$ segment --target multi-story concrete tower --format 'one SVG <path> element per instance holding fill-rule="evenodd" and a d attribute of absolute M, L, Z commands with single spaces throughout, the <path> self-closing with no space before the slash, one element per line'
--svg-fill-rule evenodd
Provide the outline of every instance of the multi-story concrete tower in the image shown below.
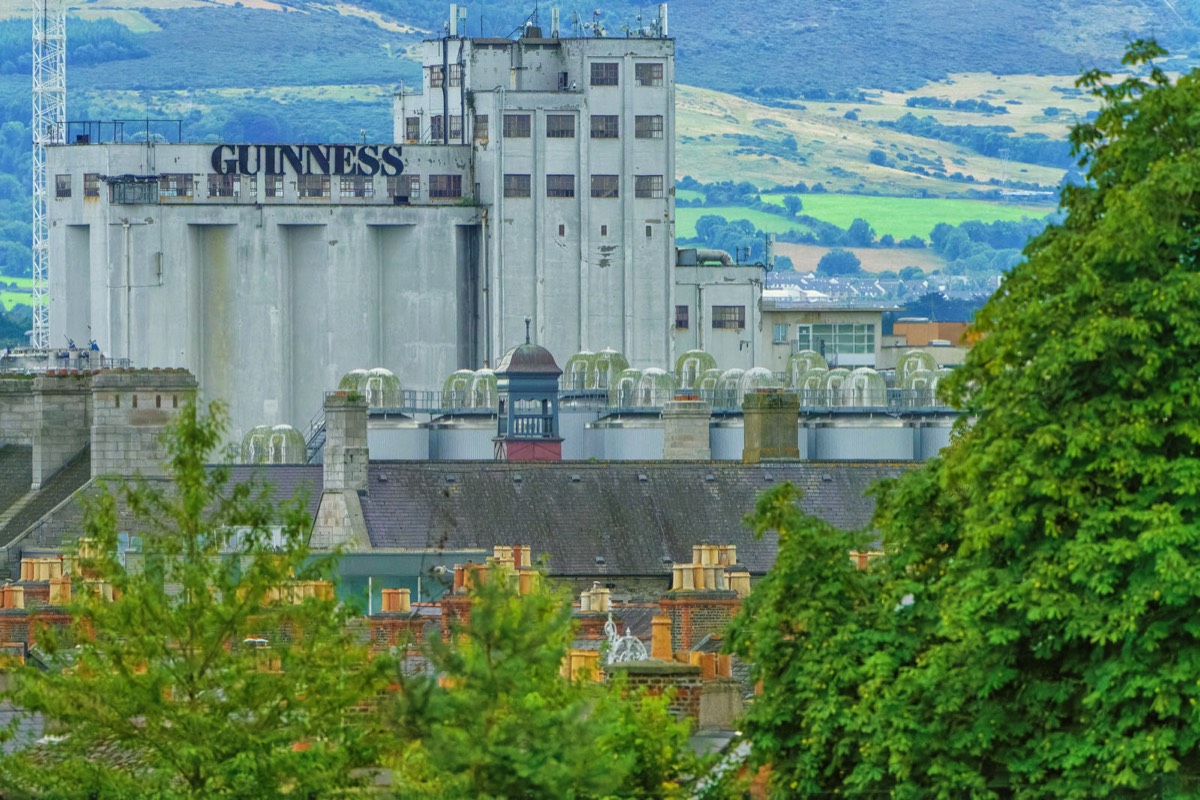
<path fill-rule="evenodd" d="M 549 32 L 530 24 L 519 39 L 471 39 L 461 35 L 453 6 L 447 36 L 423 43 L 423 92 L 396 94 L 394 106 L 395 139 L 400 142 L 471 145 L 479 199 L 488 209 L 485 238 L 484 349 L 492 363 L 508 347 L 522 339 L 526 315 L 534 320 L 535 339 L 562 359 L 579 350 L 618 349 L 636 366 L 662 366 L 670 361 L 674 249 L 674 42 L 667 37 L 666 5 L 662 5 L 656 23 L 630 38 L 561 38 L 556 14 Z"/>
<path fill-rule="evenodd" d="M 348 144 L 170 143 L 148 130 L 135 138 L 118 125 L 81 125 L 46 153 L 50 262 L 50 342 L 95 338 L 104 352 L 143 367 L 185 367 L 198 377 L 204 394 L 229 403 L 235 437 L 258 424 L 304 424 L 321 408 L 323 394 L 351 369 L 381 366 L 397 374 L 407 389 L 435 389 L 456 369 L 492 366 L 525 336 L 524 317 L 533 319 L 533 339 L 563 363 L 577 351 L 615 348 L 639 368 L 671 363 L 674 243 L 674 117 L 673 42 L 665 36 L 665 8 L 657 25 L 630 38 L 544 36 L 532 27 L 519 39 L 465 39 L 455 33 L 424 43 L 424 93 L 395 98 L 396 142 Z"/>

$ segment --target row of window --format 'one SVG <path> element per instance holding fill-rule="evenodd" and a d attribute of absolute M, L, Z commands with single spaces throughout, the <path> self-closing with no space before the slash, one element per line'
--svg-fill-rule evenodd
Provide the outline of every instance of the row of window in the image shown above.
<path fill-rule="evenodd" d="M 72 176 L 68 174 L 57 174 L 55 182 L 56 198 L 68 198 L 72 196 Z M 98 173 L 84 173 L 84 197 L 98 197 L 100 180 Z"/>
<path fill-rule="evenodd" d="M 572 198 L 576 196 L 575 176 L 568 174 L 546 174 L 546 196 L 552 198 Z M 530 174 L 504 174 L 503 191 L 505 198 L 531 198 L 532 183 Z M 620 175 L 591 175 L 590 196 L 594 198 L 619 198 Z M 640 175 L 635 177 L 635 196 L 639 198 L 663 198 L 663 175 Z"/>
<path fill-rule="evenodd" d="M 435 142 L 444 138 L 454 141 L 461 140 L 463 129 L 463 117 L 459 115 L 442 116 L 438 115 L 431 117 L 430 138 Z M 576 116 L 569 114 L 546 114 L 546 138 L 576 138 Z M 592 115 L 590 119 L 590 137 L 596 139 L 619 139 L 620 125 L 619 115 Z M 532 117 L 529 113 L 504 114 L 502 131 L 504 138 L 531 138 Z M 635 139 L 661 139 L 664 135 L 664 121 L 662 115 L 635 115 Z M 421 141 L 421 117 L 410 116 L 405 118 L 405 138 L 409 141 Z M 488 115 L 476 115 L 474 122 L 473 139 L 478 142 L 488 142 Z"/>
<path fill-rule="evenodd" d="M 123 185 L 114 185 L 113 201 L 118 202 L 154 202 L 159 198 L 192 198 L 196 196 L 196 176 L 188 173 L 172 173 L 158 176 L 157 199 L 142 191 L 135 192 L 136 197 L 123 189 Z M 213 173 L 207 176 L 207 197 L 212 198 L 258 197 L 259 175 L 240 176 Z M 301 198 L 331 198 L 334 179 L 326 175 L 295 175 L 296 194 Z M 428 175 L 428 197 L 433 198 L 462 198 L 462 176 L 456 174 L 438 175 Z M 341 176 L 337 178 L 340 198 L 374 198 L 375 186 L 372 178 L 365 176 Z M 406 174 L 387 178 L 387 197 L 415 199 L 421 197 L 421 175 Z M 267 198 L 283 198 L 285 175 L 262 175 L 263 196 Z M 67 198 L 71 196 L 71 174 L 56 175 L 56 197 Z M 84 177 L 85 197 L 99 196 L 99 175 L 88 172 Z"/>
<path fill-rule="evenodd" d="M 576 117 L 570 114 L 546 114 L 546 138 L 576 138 Z M 590 137 L 594 139 L 618 139 L 620 132 L 620 115 L 590 115 Z M 635 139 L 663 139 L 664 124 L 662 115 L 635 115 Z M 529 138 L 531 134 L 531 115 L 523 113 L 504 114 L 502 133 L 505 138 Z"/>
<path fill-rule="evenodd" d="M 590 86 L 619 86 L 620 62 L 591 62 L 590 67 Z M 662 63 L 651 62 L 635 63 L 635 80 L 638 86 L 659 86 L 663 85 L 664 68 Z"/>
<path fill-rule="evenodd" d="M 462 66 L 458 64 L 449 64 L 447 69 L 440 65 L 434 65 L 427 67 L 430 88 L 457 87 L 462 86 Z M 590 86 L 619 86 L 620 62 L 593 62 L 590 66 Z M 664 67 L 662 63 L 635 63 L 635 80 L 638 86 L 662 86 L 664 77 Z M 559 83 L 565 88 L 565 81 Z"/>
<path fill-rule="evenodd" d="M 712 329 L 717 330 L 725 329 L 734 330 L 743 330 L 746 325 L 746 306 L 722 305 L 712 305 L 711 310 Z M 675 305 L 675 330 L 687 330 L 689 326 L 689 305 Z"/>
<path fill-rule="evenodd" d="M 815 350 L 824 354 L 870 354 L 875 352 L 875 326 L 871 324 L 820 324 L 796 326 L 795 346 L 797 350 Z M 787 332 L 785 327 L 783 340 L 788 341 Z"/>

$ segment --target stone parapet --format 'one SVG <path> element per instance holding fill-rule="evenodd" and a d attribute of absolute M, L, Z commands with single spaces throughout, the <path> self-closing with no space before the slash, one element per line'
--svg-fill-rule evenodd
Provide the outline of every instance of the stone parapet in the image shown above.
<path fill-rule="evenodd" d="M 165 475 L 164 460 L 167 454 L 160 441 L 161 434 L 179 409 L 196 398 L 197 380 L 189 371 L 180 369 L 150 370 L 118 370 L 96 373 L 92 380 L 92 398 L 91 457 L 93 477 L 112 476 L 130 476 L 139 473 L 147 477 L 161 477 Z"/>

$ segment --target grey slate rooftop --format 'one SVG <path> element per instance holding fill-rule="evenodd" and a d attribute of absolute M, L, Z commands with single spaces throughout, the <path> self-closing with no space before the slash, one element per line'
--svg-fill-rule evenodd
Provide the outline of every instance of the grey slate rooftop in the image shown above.
<path fill-rule="evenodd" d="M 372 462 L 369 472 L 369 488 L 361 500 L 371 542 L 376 548 L 489 549 L 496 545 L 529 544 L 536 553 L 549 555 L 551 574 L 573 576 L 662 575 L 672 561 L 690 562 L 694 543 L 737 544 L 739 561 L 755 573 L 765 572 L 774 561 L 778 545 L 773 535 L 758 541 L 742 523 L 762 489 L 787 480 L 804 490 L 803 509 L 839 527 L 851 529 L 868 525 L 874 503 L 863 494 L 876 480 L 900 474 L 912 465 L 896 463 L 798 462 L 744 465 L 733 462 L 655 462 L 600 463 L 424 462 Z"/>
<path fill-rule="evenodd" d="M 51 478 L 36 492 L 30 492 L 32 480 L 32 447 L 9 444 L 0 448 L 0 546 L 7 545 L 88 482 L 91 476 L 90 450 L 86 447 Z"/>

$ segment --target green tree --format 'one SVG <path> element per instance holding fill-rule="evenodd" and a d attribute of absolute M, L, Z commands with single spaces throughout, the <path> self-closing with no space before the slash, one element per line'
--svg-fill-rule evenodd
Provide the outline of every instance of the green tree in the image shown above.
<path fill-rule="evenodd" d="M 329 595 L 298 600 L 296 592 L 329 573 L 330 560 L 312 560 L 306 544 L 310 523 L 301 498 L 276 508 L 267 487 L 228 483 L 228 469 L 206 467 L 207 457 L 221 441 L 225 417 L 219 405 L 202 412 L 191 402 L 181 410 L 165 436 L 169 457 L 170 489 L 141 480 L 101 493 L 85 517 L 86 545 L 77 556 L 70 631 L 43 631 L 37 642 L 52 670 L 24 668 L 10 697 L 20 707 L 43 716 L 61 739 L 45 748 L 25 750 L 0 762 L 6 796 L 59 798 L 332 796 L 355 782 L 353 770 L 372 763 L 370 716 L 352 710 L 386 684 L 386 660 L 369 660 L 346 629 L 347 612 Z M 118 530 L 140 537 L 142 559 L 126 564 L 117 556 Z M 118 496 L 136 521 L 118 520 Z"/>
<path fill-rule="evenodd" d="M 1163 52 L 1153 43 L 1136 42 L 1124 60 L 1138 75 L 1116 82 L 1096 71 L 1080 79 L 1103 102 L 1098 118 L 1073 130 L 1072 141 L 1088 170 L 1088 185 L 1064 189 L 1065 218 L 1033 239 L 1003 287 L 976 316 L 976 329 L 986 334 L 948 384 L 966 419 L 942 456 L 879 489 L 875 522 L 886 555 L 862 578 L 847 579 L 837 571 L 836 553 L 815 547 L 811 521 L 779 518 L 783 550 L 807 546 L 815 556 L 803 562 L 781 553 L 775 585 L 806 586 L 805 581 L 850 580 L 844 609 L 820 598 L 770 597 L 734 628 L 738 649 L 763 663 L 764 696 L 775 698 L 794 719 L 775 728 L 756 719 L 770 709 L 752 711 L 748 730 L 759 758 L 771 762 L 778 797 L 805 791 L 900 797 L 1059 798 L 1125 797 L 1192 798 L 1200 794 L 1200 624 L 1200 478 L 1200 358 L 1200 319 L 1194 312 L 1200 297 L 1200 115 L 1200 74 L 1194 71 L 1173 82 L 1150 61 Z M 819 690 L 819 659 L 840 666 L 825 695 L 792 702 L 792 695 Z M 825 627 L 787 630 L 769 639 L 796 608 Z M 788 749 L 799 730 L 815 754 Z"/>
<path fill-rule="evenodd" d="M 627 692 L 623 686 L 596 684 L 584 678 L 565 680 L 559 672 L 573 637 L 570 603 L 556 592 L 543 590 L 520 596 L 502 571 L 494 569 L 473 589 L 469 619 L 455 629 L 449 642 L 434 639 L 426 646 L 431 672 L 402 677 L 392 714 L 399 740 L 406 743 L 397 758 L 397 781 L 401 798 L 436 798 L 666 798 L 686 796 L 684 776 L 697 774 L 687 746 L 688 725 L 675 720 L 666 709 L 666 699 Z"/>
<path fill-rule="evenodd" d="M 834 277 L 854 275 L 861 271 L 861 262 L 855 254 L 849 251 L 841 249 L 834 249 L 826 253 L 819 261 L 816 268 L 817 274 L 828 277 Z"/>

